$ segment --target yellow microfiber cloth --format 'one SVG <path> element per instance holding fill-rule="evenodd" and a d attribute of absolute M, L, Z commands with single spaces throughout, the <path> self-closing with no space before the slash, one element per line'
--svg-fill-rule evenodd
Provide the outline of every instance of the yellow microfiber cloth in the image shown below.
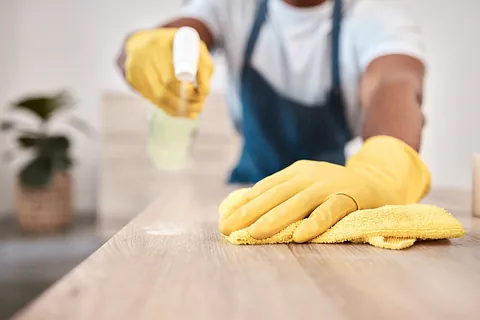
<path fill-rule="evenodd" d="M 410 247 L 418 240 L 433 240 L 464 237 L 465 231 L 460 223 L 450 213 L 443 209 L 432 205 L 420 204 L 407 205 L 385 206 L 379 208 L 354 211 L 345 217 L 320 236 L 310 241 L 312 243 L 340 243 L 344 242 L 365 243 L 381 248 L 398 250 Z M 227 241 L 235 245 L 258 244 L 269 244 L 292 243 L 293 232 L 301 222 L 296 222 L 277 234 L 267 239 L 259 240 L 252 238 L 246 229 L 238 230 L 225 237 Z M 232 202 L 240 198 L 243 192 L 239 190 L 231 195 Z M 226 208 L 221 206 L 219 210 L 222 215 Z"/>

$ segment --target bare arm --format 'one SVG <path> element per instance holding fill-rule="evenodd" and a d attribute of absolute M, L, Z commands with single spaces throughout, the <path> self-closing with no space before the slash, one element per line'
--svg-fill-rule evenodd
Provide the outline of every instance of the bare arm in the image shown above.
<path fill-rule="evenodd" d="M 361 80 L 360 95 L 360 101 L 365 113 L 362 133 L 363 139 L 378 135 L 388 135 L 400 139 L 416 150 L 420 150 L 422 132 L 424 121 L 421 109 L 423 90 L 424 64 L 417 59 L 404 55 L 389 55 L 375 59 L 368 67 Z"/>
<path fill-rule="evenodd" d="M 196 19 L 190 18 L 180 18 L 159 26 L 159 28 L 178 28 L 186 26 L 194 28 L 199 34 L 201 40 L 211 49 L 214 45 L 214 40 L 213 36 L 211 32 L 204 23 Z M 129 35 L 128 35 L 125 40 L 118 55 L 116 61 L 118 69 L 119 68 L 123 75 L 125 75 L 124 67 L 126 58 L 124 49 L 125 43 Z"/>

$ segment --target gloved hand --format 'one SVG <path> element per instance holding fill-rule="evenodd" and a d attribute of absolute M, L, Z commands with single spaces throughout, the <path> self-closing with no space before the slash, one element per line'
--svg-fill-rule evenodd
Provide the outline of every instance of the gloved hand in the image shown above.
<path fill-rule="evenodd" d="M 305 218 L 295 231 L 292 239 L 296 242 L 306 242 L 320 235 L 345 216 L 356 210 L 376 208 L 385 205 L 398 205 L 415 203 L 422 199 L 430 189 L 430 172 L 415 150 L 400 140 L 387 136 L 377 136 L 367 140 L 359 152 L 349 159 L 345 167 L 324 162 L 302 160 L 295 163 L 285 169 L 266 178 L 256 184 L 236 202 L 232 203 L 228 198 L 220 205 L 224 214 L 220 217 L 219 227 L 222 234 L 227 235 L 234 231 L 246 228 L 252 237 L 259 240 L 268 238 L 278 233 L 291 224 Z"/>
<path fill-rule="evenodd" d="M 128 38 L 125 45 L 125 76 L 130 85 L 146 98 L 172 116 L 184 116 L 190 118 L 196 118 L 202 109 L 206 98 L 210 90 L 210 80 L 214 70 L 214 66 L 207 46 L 201 40 L 200 56 L 198 68 L 196 89 L 192 84 L 187 84 L 186 94 L 181 93 L 182 83 L 176 79 L 173 66 L 173 42 L 177 28 L 163 28 L 136 32 Z M 180 108 L 184 108 L 185 114 L 179 114 Z M 186 97 L 186 102 L 182 101 L 183 95 Z"/>

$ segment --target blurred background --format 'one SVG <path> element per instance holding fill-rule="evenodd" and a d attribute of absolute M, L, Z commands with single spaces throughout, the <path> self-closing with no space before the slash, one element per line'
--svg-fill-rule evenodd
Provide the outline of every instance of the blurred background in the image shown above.
<path fill-rule="evenodd" d="M 26 164 L 22 149 L 13 153 L 13 161 L 0 161 L 0 319 L 7 317 L 41 292 L 85 258 L 146 206 L 159 191 L 165 178 L 151 164 L 146 153 L 148 129 L 147 114 L 151 106 L 131 93 L 116 70 L 114 60 L 126 34 L 138 28 L 150 27 L 176 15 L 182 0 L 101 0 L 42 0 L 0 0 L 0 118 L 9 118 L 10 103 L 31 95 L 53 95 L 67 89 L 74 101 L 72 122 L 58 121 L 53 126 L 68 137 L 74 166 L 65 171 L 67 178 L 57 183 L 57 204 L 52 210 L 58 213 L 57 224 L 69 226 L 54 231 L 28 225 L 28 217 L 40 209 L 36 196 L 19 192 L 17 174 Z M 480 46 L 476 36 L 480 33 L 480 22 L 477 15 L 480 10 L 480 2 L 475 0 L 450 1 L 446 0 L 406 0 L 421 26 L 427 49 L 429 62 L 424 109 L 427 118 L 422 155 L 432 170 L 434 188 L 448 188 L 470 191 L 472 176 L 471 166 L 473 154 L 480 151 L 480 99 L 477 88 L 480 81 Z M 225 67 L 220 52 L 216 57 L 216 71 L 213 82 L 213 91 L 201 120 L 200 129 L 194 148 L 195 160 L 206 163 L 201 172 L 192 169 L 176 177 L 176 181 L 201 181 L 205 179 L 222 179 L 238 154 L 238 142 L 227 116 L 224 100 Z M 6 133 L 0 136 L 0 152 L 11 150 L 12 143 Z M 66 217 L 62 206 L 72 202 L 74 213 Z M 71 199 L 62 198 L 62 191 L 73 190 Z M 17 205 L 15 199 L 23 199 L 27 208 Z M 32 119 L 20 114 L 23 122 L 32 123 Z M 78 128 L 89 128 L 87 134 Z"/>

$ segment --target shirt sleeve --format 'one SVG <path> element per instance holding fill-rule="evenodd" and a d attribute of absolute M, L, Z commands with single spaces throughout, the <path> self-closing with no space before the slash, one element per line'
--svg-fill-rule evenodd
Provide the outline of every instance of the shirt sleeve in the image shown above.
<path fill-rule="evenodd" d="M 355 37 L 355 46 L 357 51 L 359 66 L 363 72 L 373 60 L 384 55 L 395 54 L 404 54 L 416 58 L 425 63 L 425 48 L 419 27 L 409 12 L 405 4 L 404 0 L 362 0 L 359 4 L 354 13 L 355 27 L 356 32 Z"/>
<path fill-rule="evenodd" d="M 223 42 L 223 38 L 224 36 L 222 31 L 223 19 L 225 15 L 224 0 L 190 0 L 185 2 L 180 12 L 180 16 L 183 18 L 191 18 L 196 19 L 204 23 L 209 30 L 212 34 L 215 43 L 215 47 L 219 47 Z"/>

